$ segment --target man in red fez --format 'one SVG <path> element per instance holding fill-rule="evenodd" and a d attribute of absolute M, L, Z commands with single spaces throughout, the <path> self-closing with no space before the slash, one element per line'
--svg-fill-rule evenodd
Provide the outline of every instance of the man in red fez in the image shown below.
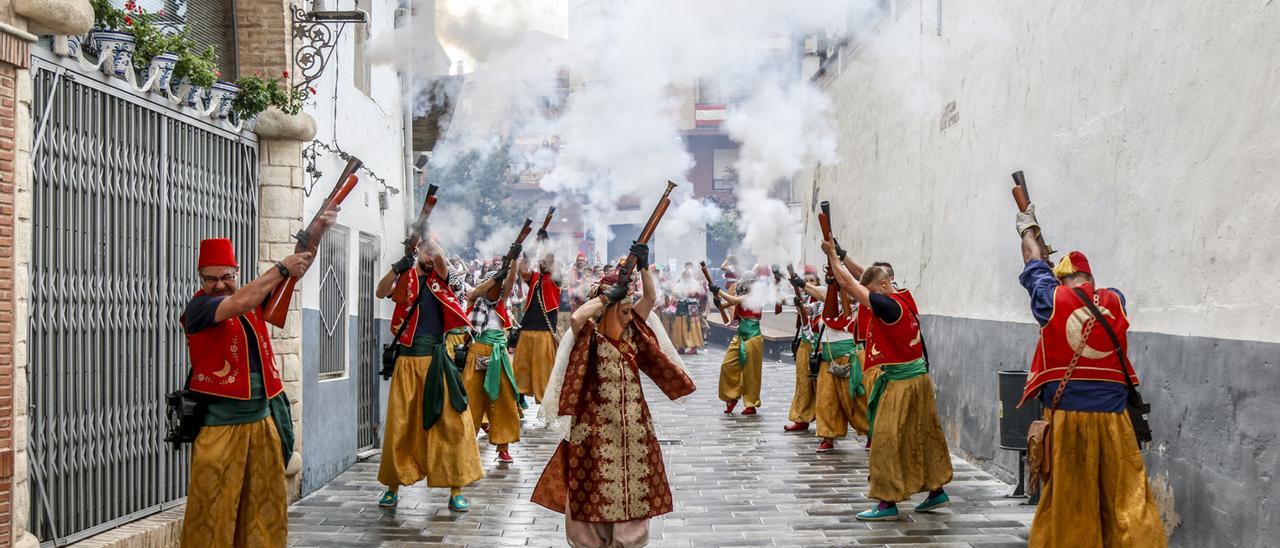
<path fill-rule="evenodd" d="M 1016 216 L 1025 266 L 1019 279 L 1031 298 L 1031 311 L 1041 327 L 1022 401 L 1038 396 L 1044 407 L 1044 418 L 1051 423 L 1050 446 L 1051 477 L 1045 483 L 1029 535 L 1030 547 L 1085 546 L 1125 546 L 1164 547 L 1168 542 L 1147 481 L 1142 455 L 1127 410 L 1129 383 L 1140 383 L 1127 357 L 1127 330 L 1129 325 L 1123 295 L 1115 289 L 1097 287 L 1088 260 L 1082 252 L 1072 251 L 1051 267 L 1037 239 L 1040 231 L 1032 203 Z M 1096 306 L 1108 325 L 1101 325 L 1085 300 Z M 1119 349 L 1107 332 L 1107 326 L 1117 336 Z"/>
<path fill-rule="evenodd" d="M 283 547 L 287 540 L 287 505 L 285 469 L 292 454 L 294 435 L 289 405 L 261 309 L 276 286 L 290 277 L 301 277 L 313 262 L 313 253 L 297 253 L 286 257 L 242 287 L 238 284 L 239 268 L 232 242 L 224 237 L 201 241 L 197 268 L 202 285 L 188 303 L 180 319 L 187 339 L 192 365 L 187 389 L 206 396 L 204 424 L 193 446 L 189 489 L 182 536 L 183 547 L 246 546 Z M 336 211 L 321 215 L 326 223 L 332 224 Z"/>
<path fill-rule="evenodd" d="M 518 264 L 518 273 L 529 289 L 526 307 L 520 320 L 520 333 L 513 360 L 513 366 L 520 393 L 524 395 L 532 395 L 537 402 L 541 402 L 549 379 L 559 338 L 559 317 L 563 278 L 556 265 L 555 258 L 546 232 L 540 230 L 537 235 L 538 243 L 533 253 L 536 258 L 522 257 Z"/>

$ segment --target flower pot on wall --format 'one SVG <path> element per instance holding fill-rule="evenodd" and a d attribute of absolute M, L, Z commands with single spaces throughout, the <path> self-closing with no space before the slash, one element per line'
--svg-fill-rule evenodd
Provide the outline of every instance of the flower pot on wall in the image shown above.
<path fill-rule="evenodd" d="M 147 81 L 155 76 L 155 80 L 150 87 L 150 89 L 158 92 L 165 92 L 171 89 L 171 85 L 172 75 L 176 64 L 179 58 L 177 54 L 167 52 L 154 57 L 151 61 L 150 65 L 143 71 L 142 80 Z"/>
<path fill-rule="evenodd" d="M 211 87 L 208 103 L 209 110 L 207 114 L 211 117 L 217 119 L 226 119 L 232 106 L 232 102 L 239 93 L 240 88 L 231 82 L 218 81 Z"/>
<path fill-rule="evenodd" d="M 100 59 L 104 58 L 108 60 L 102 64 L 102 70 L 106 73 L 120 77 L 124 77 L 127 71 L 133 70 L 132 57 L 135 45 L 135 38 L 131 33 L 111 30 L 95 29 L 90 33 L 90 40 Z"/>
<path fill-rule="evenodd" d="M 180 79 L 171 79 L 171 87 L 172 95 L 176 98 L 178 103 L 182 105 L 192 107 L 200 110 L 204 110 L 204 101 L 207 90 L 196 86 L 192 85 L 189 78 L 184 77 Z"/>

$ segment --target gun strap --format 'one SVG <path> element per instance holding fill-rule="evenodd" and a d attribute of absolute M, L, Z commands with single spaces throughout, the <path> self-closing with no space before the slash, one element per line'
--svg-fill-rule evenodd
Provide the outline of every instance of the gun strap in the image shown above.
<path fill-rule="evenodd" d="M 1131 390 L 1135 389 L 1130 375 L 1131 366 L 1128 362 L 1127 357 L 1114 330 L 1105 319 L 1104 315 L 1093 302 L 1084 291 L 1078 288 L 1073 288 L 1073 290 L 1093 315 L 1097 323 L 1101 325 L 1115 347 L 1115 352 L 1120 363 L 1121 370 L 1124 377 L 1126 386 Z"/>

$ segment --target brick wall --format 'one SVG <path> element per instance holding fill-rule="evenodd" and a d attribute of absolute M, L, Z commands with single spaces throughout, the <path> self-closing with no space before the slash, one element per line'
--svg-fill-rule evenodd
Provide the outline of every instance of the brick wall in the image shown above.
<path fill-rule="evenodd" d="M 15 187 L 14 183 L 15 135 L 16 67 L 7 63 L 0 63 L 0 348 L 12 349 L 13 345 L 15 300 L 14 291 L 14 218 Z M 12 352 L 0 352 L 0 538 L 9 539 L 12 534 L 12 494 L 14 466 L 13 425 L 14 358 Z"/>
<path fill-rule="evenodd" d="M 279 76 L 291 63 L 290 51 L 291 19 L 288 8 L 290 3 L 280 0 L 239 0 L 236 4 L 236 21 L 238 29 L 239 73 L 249 75 L 258 70 L 269 76 Z"/>

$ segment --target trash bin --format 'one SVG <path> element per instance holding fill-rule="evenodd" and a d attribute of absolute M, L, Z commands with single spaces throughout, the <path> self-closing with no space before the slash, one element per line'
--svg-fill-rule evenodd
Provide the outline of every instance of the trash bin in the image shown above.
<path fill-rule="evenodd" d="M 1038 399 L 1028 400 L 1021 408 L 1017 407 L 1027 380 L 1028 370 L 1004 370 L 998 372 L 1000 409 L 999 423 L 1000 433 L 1000 448 L 1006 450 L 1025 451 L 1027 447 L 1027 434 L 1030 424 L 1041 417 L 1042 407 Z"/>

